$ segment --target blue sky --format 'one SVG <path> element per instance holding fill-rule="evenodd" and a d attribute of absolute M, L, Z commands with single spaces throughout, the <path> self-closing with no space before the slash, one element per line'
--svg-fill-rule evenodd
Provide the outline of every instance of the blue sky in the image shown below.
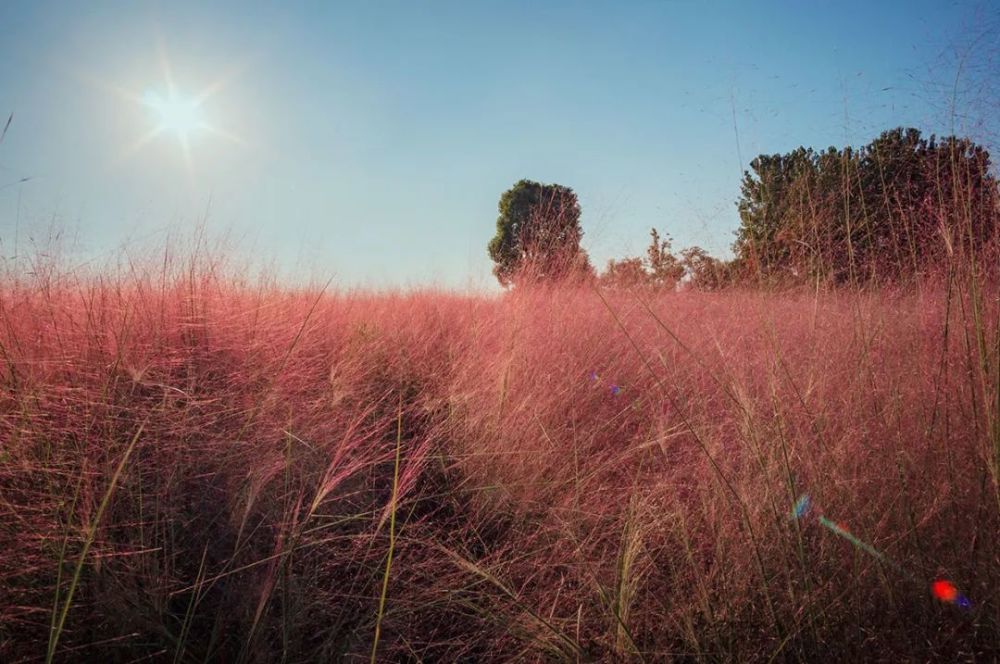
<path fill-rule="evenodd" d="M 599 267 L 612 257 L 643 252 L 651 225 L 670 233 L 678 246 L 697 244 L 725 256 L 738 221 L 735 209 L 741 171 L 757 153 L 865 142 L 883 129 L 903 124 L 941 133 L 951 128 L 947 91 L 963 41 L 997 16 L 997 6 L 981 2 L 633 2 L 349 2 L 335 3 L 173 2 L 58 3 L 7 1 L 0 22 L 0 112 L 16 115 L 0 152 L 0 251 L 6 258 L 59 228 L 80 257 L 96 256 L 129 242 L 144 246 L 189 232 L 207 215 L 210 233 L 228 233 L 252 260 L 276 262 L 287 276 L 334 277 L 339 285 L 492 287 L 485 244 L 493 233 L 498 195 L 521 177 L 572 186 L 581 198 L 586 247 Z M 157 121 L 135 98 L 166 91 L 161 52 L 169 63 L 177 90 L 191 94 L 212 88 L 202 107 L 206 120 L 226 135 L 202 132 L 191 136 L 189 161 L 175 135 L 166 132 L 131 150 Z M 975 120 L 958 119 L 959 130 L 976 133 Z"/>

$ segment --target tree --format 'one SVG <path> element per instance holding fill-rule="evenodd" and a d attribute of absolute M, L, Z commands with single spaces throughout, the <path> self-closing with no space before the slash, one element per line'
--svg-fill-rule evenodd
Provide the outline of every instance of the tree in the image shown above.
<path fill-rule="evenodd" d="M 807 217 L 809 183 L 813 180 L 816 157 L 812 150 L 801 147 L 787 154 L 760 155 L 751 162 L 751 172 L 745 172 L 741 188 L 741 200 L 737 203 L 742 224 L 737 232 L 737 240 L 734 246 L 735 253 L 761 275 L 768 276 L 786 268 L 798 249 L 789 240 L 789 228 L 799 220 Z"/>
<path fill-rule="evenodd" d="M 789 153 L 757 156 L 744 176 L 738 205 L 741 223 L 733 249 L 739 261 L 759 279 L 825 279 L 836 282 L 896 279 L 936 266 L 958 251 L 969 257 L 997 245 L 1000 223 L 998 183 L 990 168 L 989 152 L 965 138 L 922 138 L 920 130 L 899 128 L 887 131 L 859 150 L 830 148 L 819 153 L 801 147 Z"/>
<path fill-rule="evenodd" d="M 672 241 L 668 234 L 662 237 L 655 228 L 650 228 L 651 240 L 646 252 L 646 258 L 632 257 L 609 260 L 601 279 L 602 283 L 609 287 L 622 288 L 646 287 L 656 289 L 674 289 L 680 279 L 684 276 L 685 268 L 677 257 L 671 251 Z"/>
<path fill-rule="evenodd" d="M 662 240 L 656 228 L 650 228 L 651 241 L 647 249 L 647 263 L 651 285 L 657 288 L 668 289 L 674 289 L 677 283 L 684 275 L 685 268 L 672 252 L 672 239 L 669 235 L 665 235 Z"/>
<path fill-rule="evenodd" d="M 632 289 L 637 287 L 646 286 L 650 283 L 650 276 L 644 267 L 642 259 L 638 257 L 631 257 L 620 259 L 610 259 L 604 272 L 601 276 L 601 283 L 610 288 Z"/>
<path fill-rule="evenodd" d="M 723 287 L 731 282 L 731 273 L 734 268 L 733 263 L 726 263 L 709 255 L 703 248 L 696 246 L 683 249 L 679 263 L 687 274 L 687 283 L 690 287 L 702 290 L 715 290 Z"/>
<path fill-rule="evenodd" d="M 507 286 L 518 280 L 545 281 L 559 281 L 579 275 L 594 274 L 586 253 L 579 245 L 583 234 L 580 224 L 581 209 L 576 195 L 571 188 L 556 184 L 543 184 L 523 178 L 502 195 L 499 201 L 495 235 L 488 244 L 488 253 L 495 264 L 493 271 L 501 284 Z"/>

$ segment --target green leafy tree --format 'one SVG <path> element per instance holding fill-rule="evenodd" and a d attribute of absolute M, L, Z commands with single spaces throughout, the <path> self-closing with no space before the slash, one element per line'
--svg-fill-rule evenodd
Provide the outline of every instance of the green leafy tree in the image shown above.
<path fill-rule="evenodd" d="M 523 179 L 502 195 L 499 201 L 495 235 L 488 244 L 488 252 L 495 265 L 493 271 L 501 284 L 507 286 L 519 280 L 542 281 L 557 281 L 594 275 L 588 257 L 580 245 L 583 233 L 580 224 L 581 209 L 576 195 L 571 188 L 556 184 L 545 184 Z"/>
<path fill-rule="evenodd" d="M 734 248 L 739 262 L 759 280 L 827 279 L 836 282 L 894 279 L 920 272 L 959 252 L 966 256 L 979 255 L 987 248 L 996 249 L 1000 224 L 998 187 L 985 149 L 962 137 L 924 138 L 918 130 L 899 128 L 887 131 L 858 151 L 848 147 L 817 152 L 801 147 L 786 154 L 761 155 L 753 160 L 743 178 L 738 206 L 741 222 Z"/>
<path fill-rule="evenodd" d="M 751 171 L 744 174 L 738 208 L 742 224 L 737 232 L 736 253 L 760 274 L 770 275 L 787 267 L 796 250 L 791 246 L 789 228 L 800 218 L 807 207 L 809 184 L 814 175 L 815 155 L 811 149 L 799 148 L 787 154 L 760 155 L 751 162 Z"/>

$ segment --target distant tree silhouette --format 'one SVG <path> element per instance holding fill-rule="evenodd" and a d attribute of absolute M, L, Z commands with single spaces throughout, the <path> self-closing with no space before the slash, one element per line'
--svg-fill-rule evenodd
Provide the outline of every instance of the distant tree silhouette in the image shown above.
<path fill-rule="evenodd" d="M 646 270 L 642 259 L 638 257 L 629 257 L 620 259 L 610 259 L 600 279 L 602 285 L 612 288 L 629 288 L 644 287 L 650 285 L 650 275 Z"/>
<path fill-rule="evenodd" d="M 713 257 L 700 247 L 692 246 L 681 251 L 681 258 L 679 262 L 687 277 L 687 285 L 692 288 L 703 290 L 716 290 L 731 284 L 734 280 L 735 272 L 735 263 L 728 263 Z"/>
<path fill-rule="evenodd" d="M 990 169 L 990 156 L 984 148 L 963 137 L 924 138 L 918 130 L 898 128 L 886 132 L 859 150 L 830 148 L 818 153 L 802 146 L 786 154 L 761 155 L 753 160 L 743 178 L 738 206 L 741 222 L 733 249 L 741 265 L 757 279 L 828 279 L 836 282 L 896 279 L 932 267 L 956 252 L 974 256 L 987 246 L 995 247 L 999 228 L 998 183 Z"/>
<path fill-rule="evenodd" d="M 488 244 L 488 252 L 495 265 L 493 271 L 499 282 L 506 286 L 518 280 L 543 281 L 560 281 L 594 274 L 587 255 L 580 245 L 583 233 L 580 224 L 581 209 L 576 195 L 571 188 L 556 184 L 543 184 L 523 178 L 502 195 L 499 201 L 495 235 Z"/>
<path fill-rule="evenodd" d="M 650 228 L 651 241 L 647 249 L 647 265 L 649 272 L 649 279 L 652 285 L 657 288 L 674 289 L 677 283 L 684 275 L 685 269 L 681 262 L 672 252 L 672 238 L 668 235 L 661 237 L 656 228 Z"/>

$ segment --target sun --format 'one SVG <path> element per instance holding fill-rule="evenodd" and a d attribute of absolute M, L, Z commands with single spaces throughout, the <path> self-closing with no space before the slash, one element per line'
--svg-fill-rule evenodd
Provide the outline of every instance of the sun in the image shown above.
<path fill-rule="evenodd" d="M 211 124 L 203 104 L 218 86 L 213 86 L 196 95 L 185 95 L 175 83 L 169 72 L 169 68 L 165 68 L 166 74 L 165 93 L 155 88 L 148 88 L 143 95 L 134 97 L 135 101 L 146 110 L 152 122 L 151 130 L 131 146 L 129 152 L 139 149 L 147 143 L 161 136 L 172 136 L 180 145 L 184 159 L 189 171 L 193 172 L 192 145 L 195 139 L 210 134 L 233 138 Z"/>
<path fill-rule="evenodd" d="M 118 160 L 126 159 L 153 141 L 167 139 L 180 147 L 180 153 L 190 175 L 194 174 L 195 146 L 200 151 L 211 152 L 209 146 L 201 144 L 220 139 L 245 147 L 245 139 L 218 123 L 232 120 L 222 110 L 233 106 L 213 101 L 221 90 L 243 69 L 243 65 L 231 64 L 227 71 L 199 87 L 184 86 L 177 80 L 165 47 L 159 43 L 160 78 L 158 82 L 149 80 L 143 91 L 94 79 L 100 87 L 111 92 L 127 103 L 145 119 L 149 128 L 122 149 Z"/>
<path fill-rule="evenodd" d="M 154 135 L 169 133 L 175 135 L 182 145 L 186 146 L 194 135 L 211 128 L 206 119 L 201 99 L 197 97 L 186 97 L 173 89 L 166 97 L 153 90 L 148 90 L 142 98 L 142 102 L 150 111 L 156 124 L 153 130 Z"/>

